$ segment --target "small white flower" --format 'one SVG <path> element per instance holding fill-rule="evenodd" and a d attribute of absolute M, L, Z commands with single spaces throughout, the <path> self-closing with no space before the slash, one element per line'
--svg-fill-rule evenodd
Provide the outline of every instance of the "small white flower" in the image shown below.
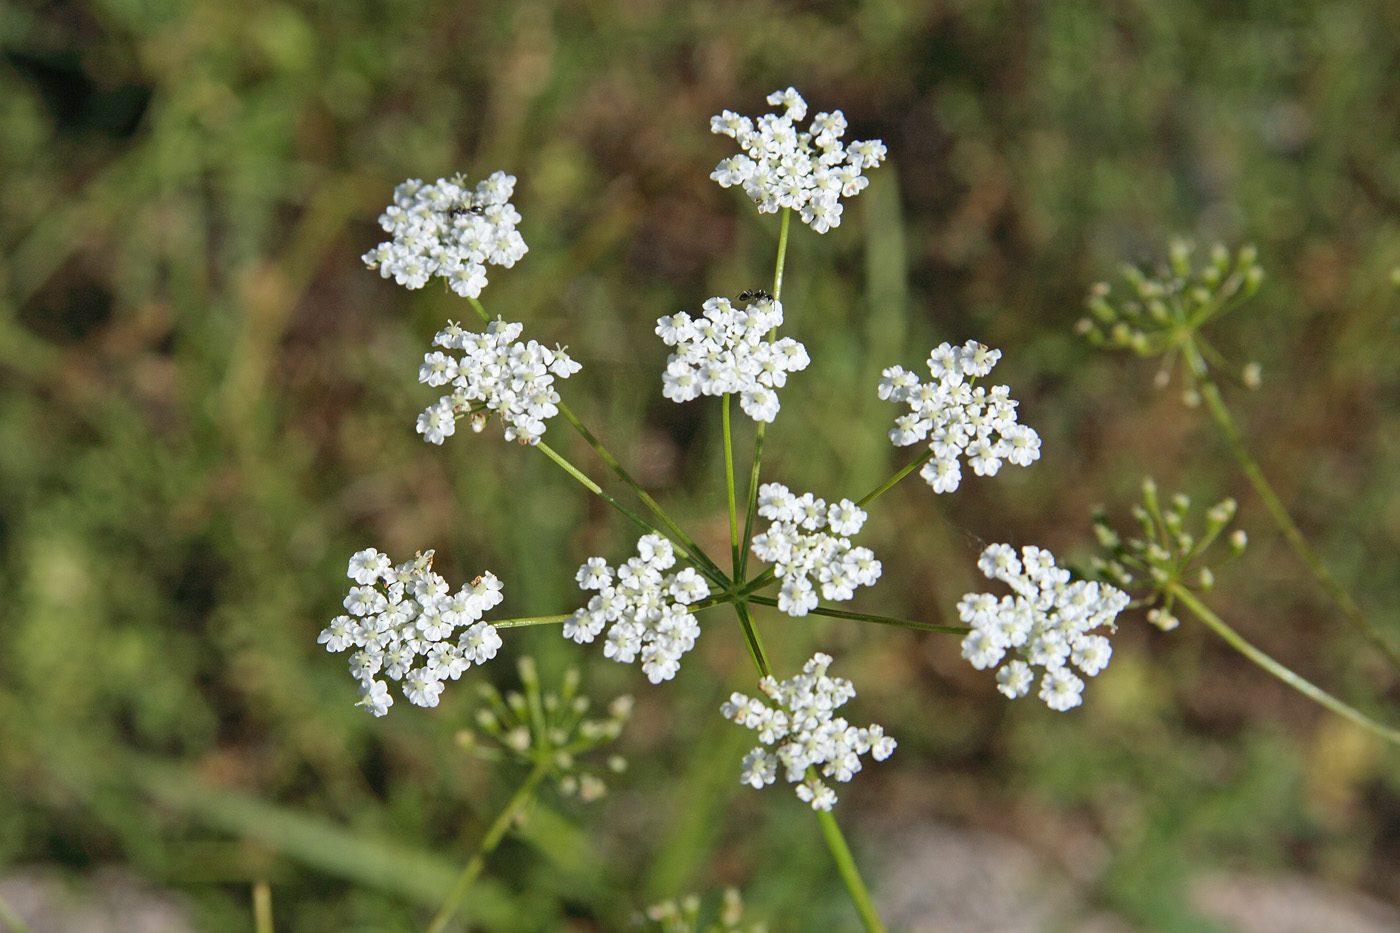
<path fill-rule="evenodd" d="M 655 332 L 676 351 L 669 357 L 663 380 L 663 396 L 679 403 L 704 395 L 739 394 L 740 408 L 755 421 L 772 422 L 781 407 L 776 390 L 785 385 L 788 373 L 804 370 L 810 361 L 803 345 L 788 337 L 769 344 L 768 337 L 783 321 L 781 302 L 764 297 L 736 309 L 727 298 L 717 297 L 705 301 L 703 317 L 695 319 L 684 313 L 659 318 Z"/>
<path fill-rule="evenodd" d="M 487 283 L 486 264 L 510 267 L 528 250 L 516 227 L 521 218 L 509 201 L 516 179 L 498 171 L 468 192 L 463 177 L 426 184 L 413 178 L 395 187 L 394 202 L 379 219 L 382 228 L 394 238 L 381 244 L 361 257 L 368 267 L 410 289 L 422 288 L 432 276 L 441 276 L 457 294 L 476 299 Z"/>
<path fill-rule="evenodd" d="M 1050 551 L 1032 546 L 1023 547 L 1020 556 L 1007 544 L 992 544 L 984 550 L 977 564 L 986 577 L 1006 582 L 1017 595 L 998 599 L 990 594 L 966 594 L 959 604 L 959 617 L 972 627 L 962 642 L 962 655 L 980 670 L 995 666 L 1009 654 L 1012 659 L 997 671 L 998 691 L 1014 699 L 1028 694 L 1037 667 L 1044 671 L 1039 696 L 1053 709 L 1064 711 L 1079 705 L 1085 684 L 1067 665 L 1072 664 L 1087 676 L 1095 676 L 1107 666 L 1113 652 L 1108 638 L 1091 632 L 1102 625 L 1113 629 L 1115 618 L 1131 601 L 1127 594 L 1109 585 L 1091 581 L 1071 581 L 1069 571 L 1059 567 Z"/>
<path fill-rule="evenodd" d="M 1004 461 L 1023 467 L 1039 458 L 1041 442 L 1035 430 L 1017 423 L 1015 409 L 1006 386 L 995 386 L 989 390 L 970 381 L 988 375 L 1002 353 L 970 340 L 960 348 L 944 343 L 932 350 L 927 363 L 932 381 L 924 383 L 898 365 L 885 369 L 876 391 L 880 398 L 907 405 L 911 411 L 898 417 L 888 435 L 895 446 L 907 446 L 927 440 L 934 457 L 924 464 L 919 473 L 936 493 L 952 492 L 960 486 L 962 458 L 978 476 L 995 476 Z"/>
<path fill-rule="evenodd" d="M 844 718 L 834 716 L 834 712 L 857 694 L 850 681 L 826 676 L 833 658 L 819 652 L 804 665 L 802 674 L 781 683 L 768 676 L 759 682 L 764 699 L 752 698 L 737 692 L 720 708 L 723 716 L 757 732 L 763 746 L 756 747 L 745 756 L 740 781 L 758 789 L 774 782 L 780 765 L 786 781 L 796 785 L 796 795 L 817 810 L 829 810 L 838 800 L 833 790 L 820 778 L 808 778 L 807 769 L 816 767 L 824 777 L 847 783 L 861 768 L 859 755 L 870 754 L 877 762 L 887 759 L 897 745 L 878 724 L 862 729 L 851 726 Z"/>
<path fill-rule="evenodd" d="M 841 196 L 852 197 L 868 184 L 862 173 L 883 161 L 887 152 L 880 141 L 841 143 L 848 123 L 840 111 L 814 115 L 808 132 L 799 132 L 795 124 L 807 115 L 807 105 L 799 93 L 792 87 L 769 95 L 768 103 L 783 110 L 782 114 L 768 114 L 755 121 L 727 110 L 711 119 L 711 132 L 735 138 L 743 152 L 722 161 L 710 176 L 723 187 L 739 185 L 764 214 L 783 208 L 797 210 L 801 219 L 820 234 L 840 224 L 842 212 Z"/>
<path fill-rule="evenodd" d="M 853 547 L 845 535 L 859 532 L 867 514 L 848 499 L 831 506 L 809 493 L 797 497 L 783 484 L 769 483 L 759 487 L 758 514 L 771 520 L 770 527 L 752 537 L 751 548 L 756 557 L 775 565 L 775 572 L 782 580 L 778 601 L 779 610 L 794 617 L 803 617 L 818 606 L 818 586 L 822 597 L 833 602 L 851 599 L 857 586 L 873 586 L 880 576 L 881 564 L 867 547 Z"/>
<path fill-rule="evenodd" d="M 686 607 L 711 595 L 707 581 L 693 568 L 685 568 L 675 574 L 664 573 L 677 563 L 673 545 L 666 539 L 652 533 L 638 540 L 638 554 L 617 568 L 609 567 L 602 557 L 589 558 L 575 576 L 582 590 L 599 589 L 586 607 L 576 611 L 564 624 L 563 636 L 581 644 L 591 642 L 609 625 L 604 646 L 605 656 L 624 664 L 640 659 L 643 671 L 654 684 L 675 677 L 681 657 L 692 649 L 700 632 L 698 622 Z"/>
<path fill-rule="evenodd" d="M 350 615 L 336 617 L 317 639 L 333 653 L 357 647 L 350 659 L 350 671 L 360 684 L 359 704 L 377 716 L 384 716 L 393 702 L 384 683 L 374 678 L 380 671 L 393 680 L 402 680 L 405 698 L 417 706 L 436 707 L 444 678 L 455 679 L 473 663 L 480 664 L 494 657 L 502 642 L 495 627 L 478 619 L 501 602 L 501 583 L 493 574 L 487 573 L 452 595 L 446 580 L 431 570 L 431 551 L 396 567 L 374 548 L 356 553 L 349 562 L 347 576 L 360 584 L 352 587 L 344 602 Z M 457 645 L 448 641 L 459 627 L 464 629 Z"/>

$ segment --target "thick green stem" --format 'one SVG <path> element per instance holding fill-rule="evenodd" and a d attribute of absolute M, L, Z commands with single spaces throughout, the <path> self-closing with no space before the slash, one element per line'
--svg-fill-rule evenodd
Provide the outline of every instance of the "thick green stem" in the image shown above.
<path fill-rule="evenodd" d="M 848 892 L 867 933 L 884 933 L 885 928 L 875 908 L 842 832 L 833 815 L 828 811 L 817 811 L 817 816 L 829 849 Z"/>
<path fill-rule="evenodd" d="M 1238 463 L 1288 544 L 1353 625 L 1376 649 L 1382 653 L 1396 670 L 1400 672 L 1400 653 L 1367 619 L 1350 595 L 1333 575 L 1293 521 L 1287 510 L 1242 442 L 1239 432 L 1214 382 L 1202 377 L 1200 388 L 1202 397 Z"/>
<path fill-rule="evenodd" d="M 455 912 L 461 901 L 484 867 L 486 858 L 493 852 L 519 814 L 532 799 L 542 778 L 548 773 L 549 763 L 543 759 L 537 763 L 524 783 L 520 786 L 488 830 L 476 852 L 467 864 L 428 927 L 425 933 L 441 933 Z"/>
<path fill-rule="evenodd" d="M 1400 730 L 1385 725 L 1371 718 L 1304 679 L 1250 643 L 1221 619 L 1184 586 L 1179 583 L 1172 583 L 1166 592 L 1178 600 L 1225 641 L 1251 661 L 1308 698 L 1391 743 L 1400 745 Z"/>
<path fill-rule="evenodd" d="M 674 541 L 684 546 L 682 553 L 714 582 L 727 587 L 728 579 L 719 568 L 661 507 L 630 475 L 621 464 L 577 417 L 565 403 L 560 401 L 558 405 L 559 411 L 594 450 L 604 462 L 638 497 L 669 530 Z"/>

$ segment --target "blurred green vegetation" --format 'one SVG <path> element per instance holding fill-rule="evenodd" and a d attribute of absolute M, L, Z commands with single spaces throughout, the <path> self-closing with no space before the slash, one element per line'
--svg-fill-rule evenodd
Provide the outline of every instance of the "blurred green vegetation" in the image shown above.
<path fill-rule="evenodd" d="M 428 448 L 411 425 L 433 395 L 415 381 L 419 358 L 442 321 L 472 312 L 436 286 L 410 294 L 364 270 L 357 258 L 381 238 L 374 220 L 402 178 L 511 171 L 530 253 L 514 270 L 494 272 L 483 302 L 585 364 L 565 390 L 570 404 L 699 538 L 725 550 L 715 407 L 661 399 L 655 317 L 769 282 L 778 224 L 706 177 L 728 150 L 707 119 L 724 107 L 757 114 L 768 91 L 796 84 L 816 110 L 844 108 L 854 138 L 883 137 L 892 156 L 828 236 L 794 227 L 784 294 L 789 326 L 815 363 L 791 383 L 765 449 L 767 475 L 829 497 L 864 493 L 904 460 L 884 440 L 895 412 L 873 395 L 881 367 L 918 364 L 937 341 L 976 338 L 1006 351 L 997 371 L 1045 442 L 1042 461 L 939 497 L 912 480 L 881 501 L 863 538 L 885 562 L 885 580 L 855 607 L 940 622 L 973 584 L 980 541 L 1042 544 L 1071 559 L 1086 554 L 1095 502 L 1123 512 L 1147 472 L 1167 490 L 1240 498 L 1253 549 L 1223 575 L 1212 603 L 1243 632 L 1302 674 L 1371 709 L 1398 698 L 1394 675 L 1361 648 L 1276 538 L 1204 417 L 1152 386 L 1153 363 L 1097 354 L 1071 334 L 1087 288 L 1123 261 L 1156 262 L 1171 235 L 1258 244 L 1269 277 L 1258 297 L 1213 333 L 1234 359 L 1263 363 L 1264 388 L 1230 397 L 1262 462 L 1306 531 L 1379 624 L 1400 636 L 1400 319 L 1388 275 L 1400 261 L 1400 10 L 1388 0 L 1170 4 L 945 0 L 477 2 L 0 2 L 0 761 L 0 866 L 52 862 L 76 873 L 113 861 L 189 894 L 202 930 L 250 929 L 249 883 L 271 879 L 279 930 L 417 930 L 517 779 L 473 762 L 450 741 L 474 703 L 461 683 L 430 713 L 401 705 L 382 721 L 352 707 L 353 682 L 314 639 L 343 597 L 347 555 L 372 544 L 400 560 L 430 546 L 452 581 L 489 569 L 505 580 L 506 615 L 566 612 L 579 602 L 571 573 L 588 554 L 629 554 L 631 530 L 540 457 L 487 433 Z M 760 624 L 779 665 L 793 666 L 822 644 L 862 690 L 852 716 L 885 724 L 901 749 L 846 790 L 838 813 L 856 840 L 872 815 L 944 819 L 1007 833 L 1066 863 L 1066 836 L 1097 838 L 1108 853 L 1095 868 L 1067 865 L 1085 897 L 1148 930 L 1198 929 L 1179 886 L 1211 866 L 1295 868 L 1400 901 L 1400 765 L 1191 626 L 1165 636 L 1130 618 L 1082 710 L 1066 715 L 1002 700 L 948 638 L 768 617 Z M 776 931 L 854 928 L 815 823 L 785 790 L 754 794 L 735 780 L 748 736 L 715 714 L 724 695 L 753 681 L 737 629 L 717 612 L 678 680 L 661 688 L 548 632 L 510 633 L 506 653 L 535 652 L 547 672 L 579 661 L 599 699 L 636 691 L 639 712 L 623 742 L 633 767 L 594 808 L 545 799 L 524 832 L 501 847 L 468 909 L 478 929 L 614 930 L 646 902 L 733 883 Z M 591 453 L 556 424 L 552 441 L 601 478 Z M 469 676 L 513 677 L 509 663 Z"/>

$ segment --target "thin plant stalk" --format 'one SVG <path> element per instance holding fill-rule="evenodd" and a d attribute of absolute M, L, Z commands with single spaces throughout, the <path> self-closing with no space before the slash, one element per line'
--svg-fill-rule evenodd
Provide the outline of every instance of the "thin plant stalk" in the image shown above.
<path fill-rule="evenodd" d="M 756 510 L 763 445 L 766 431 L 766 422 L 759 422 L 756 432 L 753 452 L 746 519 L 743 541 L 749 541 L 752 534 L 752 525 Z M 781 297 L 786 254 L 790 226 L 791 208 L 785 208 L 783 212 L 774 274 L 772 295 L 775 301 L 780 301 Z M 741 552 L 740 565 L 736 572 L 736 579 L 742 579 L 747 569 L 748 548 L 744 547 Z"/>
<path fill-rule="evenodd" d="M 1207 377 L 1201 380 L 1200 392 L 1213 419 L 1222 432 L 1233 455 L 1287 543 L 1360 634 L 1383 655 L 1396 670 L 1400 672 L 1400 652 L 1372 624 L 1308 542 L 1267 480 L 1258 464 L 1244 446 L 1238 429 L 1214 382 Z"/>
<path fill-rule="evenodd" d="M 1322 706 L 1340 715 L 1366 730 L 1393 744 L 1400 745 L 1400 730 L 1382 724 L 1306 680 L 1253 645 L 1226 623 L 1180 583 L 1172 583 L 1166 590 L 1167 594 L 1175 598 L 1190 609 L 1192 613 L 1237 651 L 1287 685 Z"/>
<path fill-rule="evenodd" d="M 255 933 L 273 933 L 274 928 L 270 887 L 267 881 L 259 880 L 254 884 L 252 893 Z"/>
<path fill-rule="evenodd" d="M 581 484 L 620 512 L 640 528 L 649 533 L 661 534 L 641 517 L 604 491 L 590 478 L 542 441 L 534 445 Z M 723 588 L 727 588 L 728 580 L 690 538 L 676 528 L 682 541 L 671 540 L 678 552 L 697 566 L 698 570 Z"/>
<path fill-rule="evenodd" d="M 722 397 L 722 418 L 724 453 L 724 461 L 728 510 L 731 537 L 732 567 L 737 579 L 742 572 L 743 552 L 737 521 L 737 509 L 734 476 L 733 450 L 731 424 L 731 395 L 727 391 Z"/>
<path fill-rule="evenodd" d="M 484 867 L 486 858 L 495 850 L 512 824 L 533 798 L 543 777 L 548 773 L 549 763 L 542 759 L 535 766 L 490 827 L 476 852 L 468 862 L 441 906 L 427 928 L 425 933 L 441 933 L 451 919 L 461 901 Z"/>
<path fill-rule="evenodd" d="M 655 500 L 626 470 L 621 464 L 578 418 L 562 400 L 558 404 L 560 414 L 564 416 L 606 464 L 662 522 L 674 537 L 674 541 L 684 546 L 686 553 L 698 567 L 715 581 L 727 581 L 727 577 L 699 546 L 664 510 Z"/>
<path fill-rule="evenodd" d="M 817 816 L 826 842 L 853 903 L 867 933 L 885 933 L 885 928 L 875 908 L 842 832 L 832 813 L 828 811 L 817 811 Z"/>

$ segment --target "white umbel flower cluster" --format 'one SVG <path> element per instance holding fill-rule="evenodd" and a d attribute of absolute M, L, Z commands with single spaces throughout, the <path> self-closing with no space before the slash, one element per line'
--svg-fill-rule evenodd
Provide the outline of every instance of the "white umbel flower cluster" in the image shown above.
<path fill-rule="evenodd" d="M 887 155 L 882 141 L 841 142 L 848 124 L 841 111 L 817 113 L 811 120 L 808 131 L 800 132 L 794 124 L 806 116 L 807 104 L 793 87 L 768 95 L 767 103 L 785 108 L 782 115 L 766 114 L 756 121 L 728 110 L 711 118 L 711 132 L 735 138 L 744 152 L 721 161 L 710 177 L 724 187 L 740 185 L 764 214 L 788 207 L 799 211 L 802 221 L 820 234 L 840 224 L 842 210 L 841 197 L 853 197 L 869 184 L 862 171 L 877 166 Z"/>
<path fill-rule="evenodd" d="M 604 655 L 624 664 L 641 658 L 642 670 L 653 684 L 672 679 L 678 671 L 680 658 L 692 648 L 700 632 L 699 623 L 687 607 L 711 595 L 707 581 L 693 568 L 686 568 L 677 573 L 664 573 L 677 563 L 671 543 L 657 534 L 648 534 L 638 541 L 638 555 L 615 569 L 600 557 L 589 558 L 575 575 L 581 589 L 597 591 L 585 608 L 577 610 L 563 625 L 563 635 L 579 644 L 592 642 L 608 625 Z"/>
<path fill-rule="evenodd" d="M 959 604 L 960 619 L 973 627 L 962 643 L 962 655 L 981 671 L 996 666 L 1009 654 L 1014 658 L 997 671 L 998 690 L 1013 700 L 1029 693 L 1038 667 L 1042 672 L 1039 696 L 1052 709 L 1064 711 L 1080 705 L 1085 682 L 1071 669 L 1076 668 L 1087 677 L 1096 675 L 1108 665 L 1112 651 L 1108 638 L 1090 632 L 1104 625 L 1115 631 L 1115 617 L 1131 602 L 1127 594 L 1107 584 L 1083 580 L 1071 582 L 1069 571 L 1059 567 L 1050 551 L 1032 546 L 1023 547 L 1020 559 L 1009 545 L 995 543 L 984 550 L 978 566 L 989 579 L 999 579 L 1010 585 L 1017 595 L 998 597 L 987 593 L 966 594 Z"/>
<path fill-rule="evenodd" d="M 881 574 L 882 566 L 867 547 L 852 547 L 848 536 L 858 533 L 868 515 L 847 498 L 830 505 L 809 493 L 798 497 L 782 484 L 770 483 L 759 487 L 758 514 L 771 520 L 770 528 L 752 538 L 752 551 L 760 559 L 773 564 L 776 575 L 783 581 L 777 607 L 794 618 L 804 616 L 818 605 L 817 587 L 823 598 L 832 601 L 850 600 L 857 586 L 873 586 Z"/>
<path fill-rule="evenodd" d="M 468 192 L 462 175 L 428 184 L 413 178 L 395 187 L 393 203 L 379 218 L 380 226 L 394 238 L 362 256 L 368 267 L 410 289 L 422 288 L 433 276 L 442 277 L 453 291 L 464 297 L 477 298 L 487 283 L 486 263 L 509 268 L 527 252 L 527 246 L 515 226 L 522 219 L 510 201 L 516 178 L 499 170 Z"/>
<path fill-rule="evenodd" d="M 777 390 L 785 385 L 787 374 L 805 369 L 811 361 L 803 344 L 789 337 L 769 343 L 767 336 L 783 322 L 782 303 L 768 296 L 736 309 L 726 297 L 715 297 L 704 302 L 704 316 L 694 320 L 685 312 L 659 318 L 656 333 L 677 352 L 671 354 L 663 380 L 663 396 L 680 403 L 705 395 L 739 394 L 741 409 L 755 421 L 772 423 L 780 407 Z"/>
<path fill-rule="evenodd" d="M 485 333 L 468 332 L 453 322 L 434 337 L 433 345 L 463 352 L 460 358 L 440 351 L 427 352 L 419 372 L 419 381 L 432 386 L 452 385 L 452 391 L 424 411 L 417 419 L 417 430 L 429 443 L 440 444 L 455 431 L 457 415 L 469 413 L 473 430 L 480 432 L 493 412 L 501 417 L 506 440 L 537 445 L 546 428 L 546 420 L 558 413 L 560 397 L 554 387 L 554 377 L 566 378 L 581 368 L 561 347 L 551 350 L 533 341 L 517 343 L 524 326 L 519 323 L 509 323 L 499 319 L 489 324 Z"/>
<path fill-rule="evenodd" d="M 350 671 L 360 684 L 358 704 L 378 716 L 384 716 L 393 702 L 386 683 L 375 676 L 381 674 L 402 683 L 403 696 L 416 706 L 436 707 L 446 679 L 455 680 L 474 663 L 481 664 L 495 657 L 502 642 L 495 626 L 479 621 L 483 613 L 501 603 L 502 583 L 488 571 L 453 595 L 446 580 L 431 570 L 433 551 L 421 554 L 414 560 L 392 567 L 388 557 L 372 548 L 358 552 L 350 559 L 347 574 L 355 583 L 343 602 L 348 614 L 335 617 L 317 640 L 333 653 L 356 647 L 350 659 Z"/>
<path fill-rule="evenodd" d="M 898 418 L 888 437 L 897 448 L 927 440 L 934 455 L 919 472 L 937 494 L 957 490 L 962 477 L 960 457 L 980 476 L 996 475 L 1004 460 L 1025 467 L 1039 458 L 1041 441 L 1035 430 L 1017 423 L 1016 402 L 1010 398 L 1008 386 L 975 387 L 974 379 L 988 375 L 1002 353 L 970 340 L 960 348 L 945 342 L 931 352 L 927 363 L 932 379 L 925 383 L 898 365 L 883 370 L 878 389 L 879 398 L 908 404 L 911 412 Z"/>
<path fill-rule="evenodd" d="M 797 784 L 796 795 L 815 810 L 830 810 L 837 801 L 836 794 L 822 779 L 806 777 L 808 768 L 819 768 L 822 775 L 846 783 L 862 768 L 859 756 L 868 752 L 876 761 L 884 761 L 898 744 L 878 724 L 859 729 L 832 713 L 857 694 L 850 680 L 826 676 L 833 659 L 828 654 L 816 653 L 804 666 L 802 674 L 780 683 L 770 676 L 763 678 L 758 686 L 767 699 L 755 699 L 735 691 L 721 709 L 723 716 L 758 732 L 764 746 L 777 746 L 772 751 L 762 746 L 753 748 L 744 758 L 741 781 L 758 789 L 775 781 L 780 766 L 787 782 Z"/>

